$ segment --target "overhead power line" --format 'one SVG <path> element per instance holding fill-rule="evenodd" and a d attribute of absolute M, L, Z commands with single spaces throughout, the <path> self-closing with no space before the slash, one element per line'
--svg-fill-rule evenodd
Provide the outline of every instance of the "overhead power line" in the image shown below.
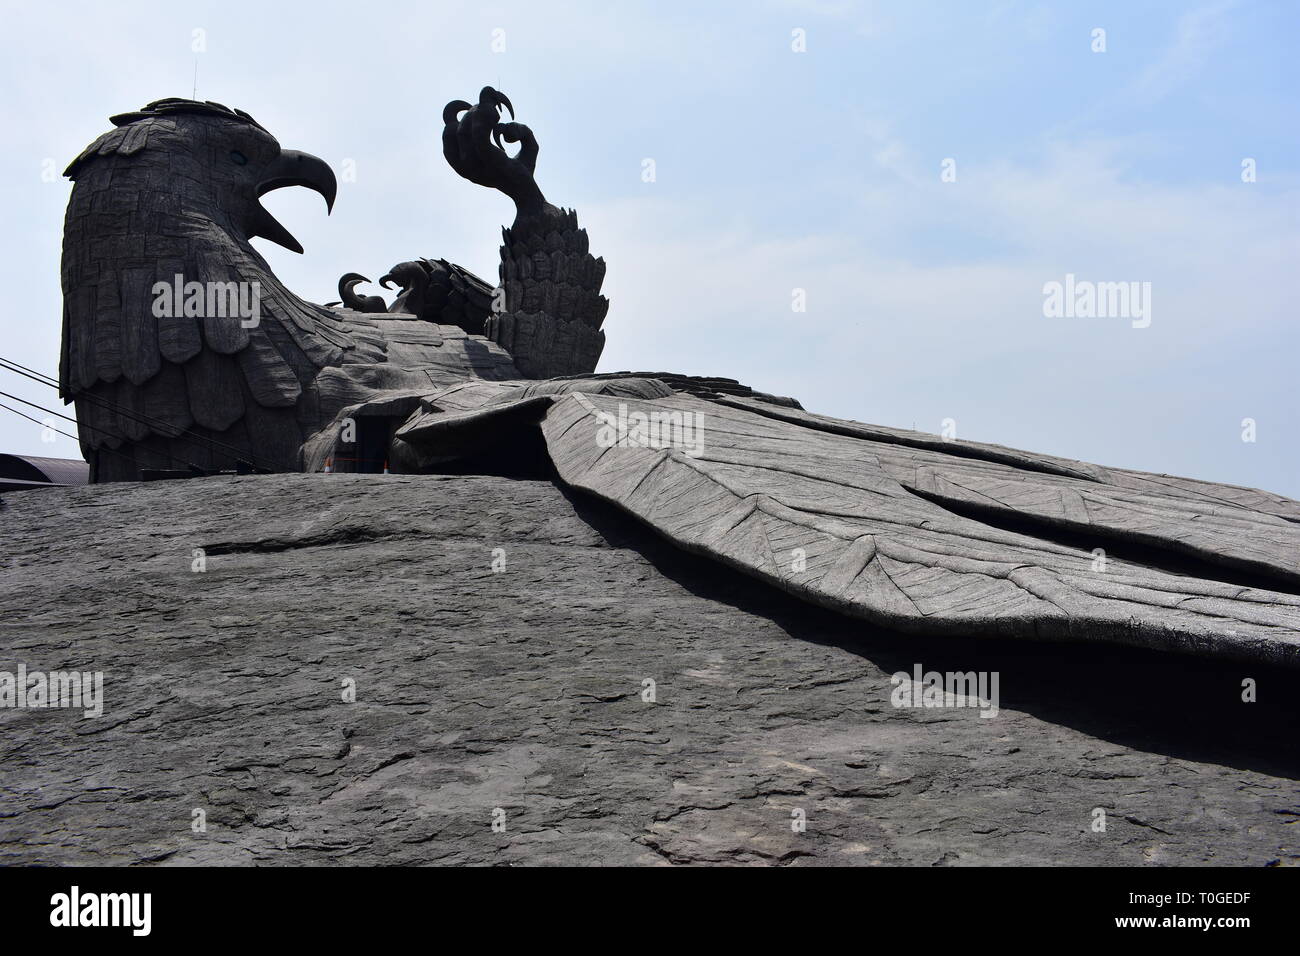
<path fill-rule="evenodd" d="M 0 402 L 0 409 L 3 409 L 46 428 L 79 442 L 79 437 L 35 418 Z M 105 445 L 96 451 L 105 451 L 115 456 L 131 462 L 134 466 L 136 464 L 133 458 Z"/>
<path fill-rule="evenodd" d="M 95 395 L 85 390 L 79 390 L 72 393 L 74 399 L 80 399 L 112 411 L 120 416 L 151 427 L 163 435 L 176 429 L 174 425 L 132 409 L 126 408 L 102 396 Z M 249 451 L 212 437 L 200 434 L 188 428 L 181 428 L 179 434 L 235 459 L 247 461 L 255 467 L 269 471 L 274 471 Z M 0 368 L 25 377 L 47 387 L 59 389 L 59 382 L 51 376 L 0 356 Z M 112 435 L 104 429 L 86 425 L 93 430 Z M 64 415 L 58 415 L 70 421 L 77 421 Z M 28 405 L 24 400 L 9 396 Z M 175 461 L 182 460 L 168 454 Z M 35 405 L 43 411 L 51 411 Z M 197 467 L 187 462 L 188 467 Z"/>
<path fill-rule="evenodd" d="M 91 426 L 86 423 L 80 423 L 76 419 L 17 396 L 0 390 L 0 396 L 16 401 L 36 409 L 77 424 L 79 428 L 84 427 L 92 429 L 91 430 L 98 431 L 116 438 L 121 437 L 112 434 L 104 429 Z M 166 451 L 162 451 L 161 454 L 173 462 L 183 465 L 188 469 L 195 469 L 201 471 L 197 466 L 190 462 Z M 30 420 L 36 421 L 36 420 L 14 409 L 8 409 Z M 44 427 L 52 427 L 43 422 L 37 422 Z M 54 429 L 62 434 L 69 434 L 58 429 Z M 106 449 L 108 450 L 116 453 L 114 449 Z M 69 437 L 78 437 L 69 435 Z M 108 446 L 102 446 L 104 449 Z M 128 457 L 124 455 L 121 457 Z"/>

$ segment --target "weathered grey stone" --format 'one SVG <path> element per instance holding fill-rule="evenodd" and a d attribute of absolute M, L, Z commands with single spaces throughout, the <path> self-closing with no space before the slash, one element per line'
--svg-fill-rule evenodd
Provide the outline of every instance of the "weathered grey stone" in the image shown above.
<path fill-rule="evenodd" d="M 516 863 L 1037 864 L 1299 863 L 1295 672 L 1123 648 L 895 636 L 754 585 L 751 579 L 682 553 L 603 506 L 538 479 L 330 475 L 257 476 L 41 490 L 3 496 L 0 668 L 103 670 L 105 715 L 86 720 L 77 711 L 0 709 L 0 861 L 7 863 Z M 890 672 L 929 669 L 999 671 L 1001 713 L 987 720 L 971 709 L 894 709 Z M 1240 702 L 1242 678 L 1258 681 L 1259 703 Z M 194 809 L 207 812 L 207 833 L 191 832 Z M 356 680 L 356 703 L 341 700 L 344 678 Z M 206 572 L 191 571 L 195 547 L 206 550 Z M 1090 829 L 1098 806 L 1108 815 L 1104 834 Z M 642 701 L 643 680 L 655 680 L 656 704 Z M 806 812 L 807 832 L 792 831 L 793 810 Z M 506 832 L 491 829 L 495 807 L 505 810 Z"/>

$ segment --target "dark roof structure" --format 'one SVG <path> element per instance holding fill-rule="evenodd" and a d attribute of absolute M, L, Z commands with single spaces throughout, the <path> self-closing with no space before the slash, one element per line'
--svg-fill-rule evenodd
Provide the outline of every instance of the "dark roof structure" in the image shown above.
<path fill-rule="evenodd" d="M 12 491 L 49 486 L 85 485 L 89 479 L 89 465 L 81 460 L 17 455 L 0 453 L 0 490 Z"/>

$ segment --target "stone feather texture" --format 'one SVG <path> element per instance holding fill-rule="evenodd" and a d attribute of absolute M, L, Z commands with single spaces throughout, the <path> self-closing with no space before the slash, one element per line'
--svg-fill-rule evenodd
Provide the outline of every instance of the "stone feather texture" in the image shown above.
<path fill-rule="evenodd" d="M 530 378 L 548 378 L 594 372 L 606 340 L 601 328 L 610 304 L 600 292 L 605 273 L 605 261 L 589 254 L 586 230 L 578 228 L 576 212 L 547 205 L 536 211 L 520 212 L 511 228 L 504 229 L 501 250 L 500 287 L 504 292 L 503 311 L 486 319 L 484 333 L 510 353 L 523 376 Z"/>

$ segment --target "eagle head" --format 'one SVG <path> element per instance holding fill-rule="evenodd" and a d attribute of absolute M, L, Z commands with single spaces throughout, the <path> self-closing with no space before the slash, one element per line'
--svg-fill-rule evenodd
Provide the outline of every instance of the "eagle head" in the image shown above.
<path fill-rule="evenodd" d="M 64 309 L 60 389 L 65 400 L 75 400 L 83 449 L 95 480 L 135 478 L 147 470 L 176 470 L 178 463 L 208 471 L 245 462 L 275 470 L 295 467 L 303 433 L 293 410 L 320 368 L 338 366 L 356 346 L 345 317 L 299 298 L 282 284 L 249 240 L 257 235 L 300 253 L 302 245 L 261 206 L 260 197 L 281 186 L 302 185 L 321 193 L 331 208 L 336 194 L 336 177 L 323 159 L 286 149 L 248 114 L 214 103 L 172 98 L 111 118 L 114 128 L 97 139 L 70 164 L 65 173 L 74 183 L 65 221 L 62 266 Z"/>
<path fill-rule="evenodd" d="M 110 191 L 99 205 L 101 211 L 132 214 L 141 221 L 132 223 L 131 235 L 156 235 L 178 219 L 204 219 L 228 231 L 237 242 L 260 236 L 301 254 L 302 246 L 260 203 L 261 195 L 284 186 L 301 185 L 321 193 L 331 211 L 337 189 L 336 179 L 328 164 L 314 155 L 282 148 L 277 140 L 248 114 L 214 103 L 172 98 L 153 102 L 140 110 L 111 117 L 116 129 L 100 137 L 67 167 L 65 175 L 79 183 L 89 179 L 93 192 Z"/>

